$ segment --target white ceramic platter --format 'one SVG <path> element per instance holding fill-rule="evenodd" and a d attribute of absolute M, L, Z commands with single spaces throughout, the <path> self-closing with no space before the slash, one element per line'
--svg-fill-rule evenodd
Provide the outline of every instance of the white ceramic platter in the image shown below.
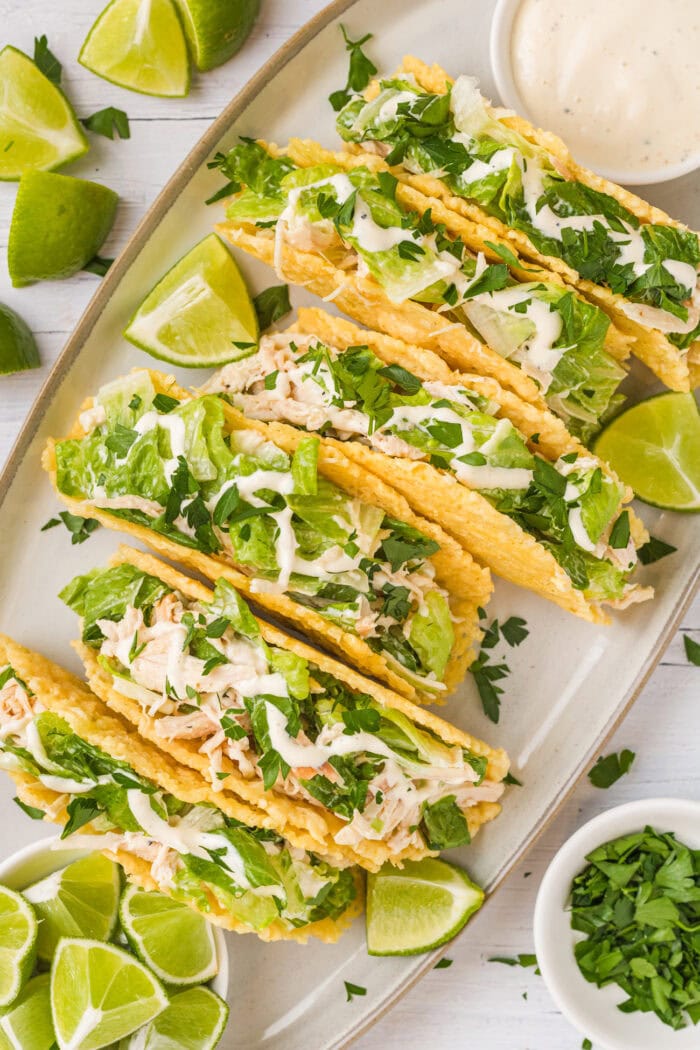
<path fill-rule="evenodd" d="M 494 93 L 487 55 L 493 0 L 339 0 L 310 23 L 261 70 L 204 137 L 167 186 L 100 287 L 41 394 L 0 482 L 0 629 L 78 670 L 69 642 L 75 635 L 75 619 L 55 597 L 73 574 L 104 562 L 118 538 L 102 529 L 83 546 L 71 547 L 64 529 L 40 533 L 40 526 L 57 512 L 56 502 L 38 464 L 46 436 L 65 433 L 82 399 L 102 383 L 149 359 L 125 342 L 120 334 L 134 309 L 159 276 L 209 230 L 221 212 L 202 203 L 222 182 L 205 165 L 216 150 L 231 147 L 238 134 L 258 134 L 281 143 L 293 134 L 315 136 L 329 146 L 336 142 L 327 94 L 345 83 L 347 64 L 338 26 L 344 20 L 353 38 L 372 30 L 372 56 L 387 71 L 409 50 L 448 68 L 479 75 L 485 93 Z M 489 891 L 494 889 L 552 815 L 649 675 L 691 594 L 700 553 L 697 518 L 641 510 L 652 531 L 680 549 L 677 554 L 645 570 L 647 580 L 659 587 L 656 602 L 629 610 L 612 628 L 590 627 L 536 597 L 499 583 L 489 615 L 524 615 L 532 632 L 524 644 L 507 655 L 512 670 L 499 727 L 484 719 L 470 681 L 447 706 L 447 717 L 509 751 L 525 787 L 509 789 L 502 816 L 456 856 Z M 264 946 L 252 936 L 230 938 L 232 1016 L 223 1047 L 310 1050 L 339 1048 L 369 1025 L 436 961 L 437 956 L 372 960 L 366 955 L 361 921 L 336 946 Z M 11 790 L 5 782 L 0 789 L 1 857 L 42 835 L 44 828 L 27 820 L 11 803 Z M 648 195 L 687 222 L 700 226 L 700 179 L 690 177 Z M 241 267 L 256 290 L 277 282 L 270 272 L 242 257 Z M 343 980 L 367 987 L 367 995 L 346 1004 Z M 200 373 L 180 374 L 184 382 L 198 382 Z M 296 304 L 310 302 L 309 295 L 294 292 Z"/>

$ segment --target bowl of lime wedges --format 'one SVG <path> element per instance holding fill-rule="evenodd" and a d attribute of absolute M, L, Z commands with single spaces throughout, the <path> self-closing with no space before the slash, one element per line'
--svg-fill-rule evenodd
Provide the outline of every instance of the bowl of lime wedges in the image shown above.
<path fill-rule="evenodd" d="M 0 926 L 5 932 L 0 967 L 0 1025 L 3 1031 L 18 1038 L 11 1044 L 49 1050 L 58 1035 L 61 1045 L 75 1045 L 87 1024 L 92 1045 L 115 1045 L 120 1050 L 145 1045 L 151 1037 L 164 1039 L 187 1032 L 190 1046 L 211 1050 L 219 1043 L 227 1022 L 228 956 L 223 932 L 190 908 L 158 893 L 144 891 L 126 882 L 120 866 L 97 852 L 67 848 L 59 838 L 48 838 L 24 848 L 0 864 Z"/>

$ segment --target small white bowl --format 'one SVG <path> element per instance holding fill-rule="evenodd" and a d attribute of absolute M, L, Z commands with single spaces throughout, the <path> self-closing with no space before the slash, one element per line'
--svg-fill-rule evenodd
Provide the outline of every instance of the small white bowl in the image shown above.
<path fill-rule="evenodd" d="M 20 892 L 35 882 L 72 863 L 89 855 L 94 851 L 86 850 L 66 849 L 61 842 L 61 848 L 56 848 L 60 841 L 59 837 L 51 837 L 33 843 L 17 852 L 0 863 L 0 884 Z M 218 926 L 213 926 L 219 969 L 217 975 L 210 983 L 212 990 L 225 1000 L 227 996 L 229 981 L 229 971 L 228 950 L 223 932 Z"/>
<path fill-rule="evenodd" d="M 517 88 L 513 74 L 511 45 L 513 22 L 522 0 L 498 0 L 491 23 L 490 40 L 490 59 L 493 75 L 502 104 L 538 125 L 537 116 L 528 111 Z M 597 173 L 614 182 L 625 185 L 643 185 L 663 183 L 680 177 L 700 167 L 700 151 L 689 156 L 682 162 L 656 169 L 617 169 L 591 165 Z M 576 157 L 579 163 L 585 164 L 585 157 Z M 585 19 L 585 4 L 581 15 Z M 543 46 L 547 47 L 547 42 L 543 40 Z M 553 5 L 556 0 L 549 0 Z"/>
<path fill-rule="evenodd" d="M 700 1039 L 698 1028 L 691 1025 L 676 1032 L 651 1013 L 622 1013 L 616 1006 L 628 997 L 616 984 L 601 989 L 585 980 L 576 963 L 573 948 L 582 935 L 571 929 L 568 909 L 572 881 L 586 866 L 585 856 L 599 846 L 622 835 L 643 830 L 646 824 L 661 832 L 674 832 L 678 840 L 695 849 L 700 848 L 700 802 L 668 798 L 640 800 L 611 809 L 588 822 L 563 845 L 550 864 L 539 888 L 534 915 L 534 941 L 538 964 L 545 982 L 558 1007 L 571 1023 L 598 1048 L 616 1050 L 698 1050 Z"/>

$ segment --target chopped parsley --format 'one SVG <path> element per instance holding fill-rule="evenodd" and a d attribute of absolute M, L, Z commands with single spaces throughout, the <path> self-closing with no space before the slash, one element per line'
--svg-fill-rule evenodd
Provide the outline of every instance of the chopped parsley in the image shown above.
<path fill-rule="evenodd" d="M 449 968 L 453 964 L 453 960 L 447 957 L 443 957 L 435 964 L 434 968 L 436 970 Z"/>
<path fill-rule="evenodd" d="M 687 635 L 683 635 L 686 657 L 690 663 L 696 666 L 700 666 L 700 644 Z"/>
<path fill-rule="evenodd" d="M 368 993 L 365 987 L 357 985 L 348 981 L 344 981 L 344 983 L 346 994 L 346 1001 L 349 1002 L 356 996 L 364 996 Z"/>
<path fill-rule="evenodd" d="M 38 69 L 55 85 L 60 85 L 62 73 L 62 65 L 48 47 L 47 37 L 45 34 L 34 39 L 34 51 L 33 60 Z"/>
<path fill-rule="evenodd" d="M 607 789 L 629 771 L 636 756 L 634 751 L 624 749 L 619 754 L 613 753 L 605 757 L 600 757 L 588 774 L 589 779 L 594 786 L 601 789 Z"/>
<path fill-rule="evenodd" d="M 362 50 L 362 46 L 373 37 L 371 33 L 366 34 L 358 40 L 353 41 L 348 36 L 345 27 L 340 25 L 345 43 L 346 51 L 350 54 L 348 75 L 345 88 L 334 92 L 328 97 L 334 111 L 338 112 L 350 99 L 352 93 L 358 93 L 364 91 L 371 79 L 377 72 L 377 68 Z"/>
<path fill-rule="evenodd" d="M 268 287 L 253 298 L 253 303 L 257 316 L 260 330 L 264 331 L 292 310 L 289 295 L 289 289 L 287 284 Z"/>
<path fill-rule="evenodd" d="M 74 515 L 67 511 L 62 511 L 57 518 L 51 518 L 42 526 L 40 531 L 47 531 L 63 523 L 71 534 L 71 544 L 75 545 L 83 543 L 98 528 L 100 523 L 96 519 L 85 518 L 78 515 Z"/>
<path fill-rule="evenodd" d="M 637 552 L 640 562 L 645 565 L 653 563 L 675 552 L 677 548 L 651 535 L 649 541 L 639 548 Z"/>
<path fill-rule="evenodd" d="M 120 139 L 130 139 L 130 133 L 129 120 L 126 112 L 111 105 L 81 120 L 82 124 L 90 131 L 113 140 L 116 134 Z"/>

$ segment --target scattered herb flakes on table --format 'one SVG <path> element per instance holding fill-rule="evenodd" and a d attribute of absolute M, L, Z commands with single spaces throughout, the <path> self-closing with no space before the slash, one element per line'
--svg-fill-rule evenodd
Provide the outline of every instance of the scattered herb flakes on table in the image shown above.
<path fill-rule="evenodd" d="M 629 997 L 618 1008 L 625 1013 L 653 1011 L 664 1023 L 675 1029 L 700 1022 L 700 853 L 677 841 L 672 833 L 659 833 L 648 827 L 643 832 L 627 835 L 602 845 L 587 856 L 588 866 L 575 878 L 572 886 L 571 927 L 587 936 L 575 945 L 575 957 L 584 978 L 600 987 L 616 982 Z"/>

